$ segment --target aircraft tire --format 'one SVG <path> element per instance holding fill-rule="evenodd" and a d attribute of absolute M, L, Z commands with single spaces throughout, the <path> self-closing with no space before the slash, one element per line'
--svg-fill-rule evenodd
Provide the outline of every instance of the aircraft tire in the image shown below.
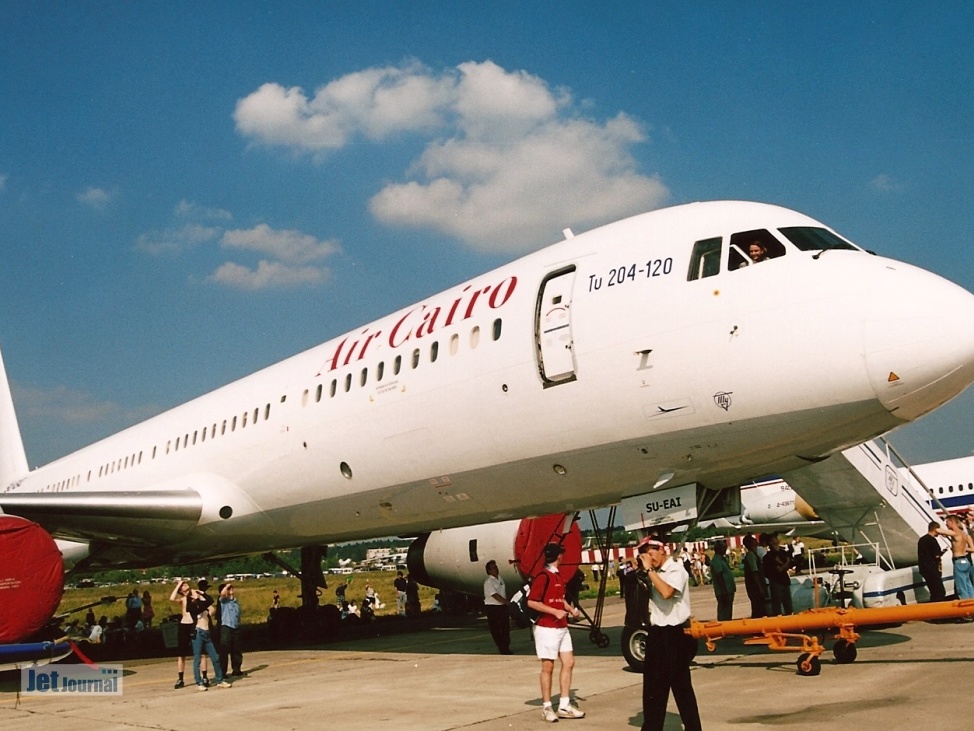
<path fill-rule="evenodd" d="M 834 659 L 837 664 L 848 664 L 854 662 L 857 656 L 857 649 L 854 643 L 844 639 L 839 639 L 834 644 L 833 649 Z"/>
<path fill-rule="evenodd" d="M 821 670 L 821 663 L 819 658 L 809 653 L 802 653 L 799 657 L 796 663 L 797 669 L 797 674 L 801 676 L 816 676 L 820 674 Z"/>
<path fill-rule="evenodd" d="M 642 673 L 644 668 L 645 658 L 645 649 L 647 633 L 645 628 L 641 627 L 632 627 L 626 626 L 623 631 L 621 641 L 622 653 L 630 668 L 634 671 Z"/>

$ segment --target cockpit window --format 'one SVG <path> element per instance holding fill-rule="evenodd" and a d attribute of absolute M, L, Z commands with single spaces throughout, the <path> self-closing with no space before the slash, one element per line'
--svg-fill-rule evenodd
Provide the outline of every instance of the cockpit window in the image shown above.
<path fill-rule="evenodd" d="M 832 249 L 859 250 L 855 246 L 828 230 L 820 227 L 787 227 L 778 230 L 801 251 L 818 251 Z"/>
<path fill-rule="evenodd" d="M 733 270 L 782 256 L 786 253 L 784 245 L 772 234 L 768 230 L 761 229 L 735 233 L 730 238 L 731 245 L 728 269 Z"/>
<path fill-rule="evenodd" d="M 690 262 L 688 274 L 688 282 L 716 275 L 720 272 L 721 249 L 722 237 L 717 237 L 695 242 Z"/>

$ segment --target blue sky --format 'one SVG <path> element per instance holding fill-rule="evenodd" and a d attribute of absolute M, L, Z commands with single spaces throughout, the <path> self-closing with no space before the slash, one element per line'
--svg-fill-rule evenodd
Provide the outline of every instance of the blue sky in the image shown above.
<path fill-rule="evenodd" d="M 737 198 L 779 203 L 818 217 L 866 248 L 931 269 L 974 291 L 974 4 L 960 2 L 722 3 L 48 2 L 0 1 L 0 336 L 31 465 L 39 464 L 559 238 L 564 227 L 582 230 L 631 213 L 694 200 Z M 894 434 L 894 442 L 912 462 L 966 455 L 974 449 L 969 392 L 941 411 Z"/>

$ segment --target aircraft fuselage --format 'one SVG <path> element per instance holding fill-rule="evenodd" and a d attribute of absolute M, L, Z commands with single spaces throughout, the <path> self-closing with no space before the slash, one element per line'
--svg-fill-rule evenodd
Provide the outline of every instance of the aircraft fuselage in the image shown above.
<path fill-rule="evenodd" d="M 601 506 L 660 487 L 696 482 L 715 489 L 792 469 L 915 419 L 960 392 L 974 379 L 974 297 L 963 289 L 918 268 L 866 253 L 801 213 L 763 204 L 715 201 L 651 212 L 578 235 L 306 351 L 11 481 L 0 497 L 2 509 L 35 518 L 60 537 L 118 543 L 133 561 L 186 560 L 429 530 Z M 738 267 L 748 239 L 770 237 L 781 251 L 769 261 Z M 91 510 L 91 493 L 131 496 L 128 508 Z M 842 248 L 808 249 L 809 232 L 824 232 Z"/>

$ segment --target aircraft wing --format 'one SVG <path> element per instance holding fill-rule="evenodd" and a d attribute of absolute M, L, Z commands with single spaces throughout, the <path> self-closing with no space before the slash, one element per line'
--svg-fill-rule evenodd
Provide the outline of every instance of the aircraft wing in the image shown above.
<path fill-rule="evenodd" d="M 157 544 L 198 525 L 203 509 L 203 502 L 199 493 L 191 489 L 176 490 L 134 491 L 94 491 L 90 492 L 6 494 L 0 495 L 0 509 L 5 513 L 22 517 L 38 523 L 56 537 L 77 540 L 93 540 L 122 541 L 135 544 Z"/>

